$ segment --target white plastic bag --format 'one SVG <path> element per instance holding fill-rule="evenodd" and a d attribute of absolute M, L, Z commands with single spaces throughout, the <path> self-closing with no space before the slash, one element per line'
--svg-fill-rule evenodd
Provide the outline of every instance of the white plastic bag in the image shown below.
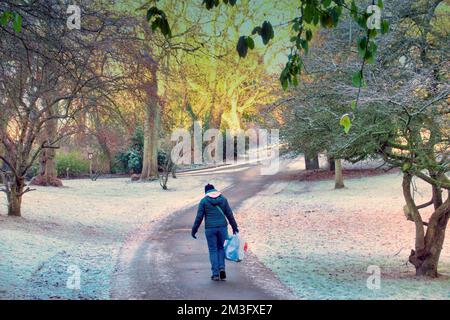
<path fill-rule="evenodd" d="M 226 259 L 237 262 L 241 261 L 244 259 L 245 253 L 247 250 L 247 244 L 239 234 L 238 232 L 237 234 L 233 235 L 226 240 L 225 239 L 224 245 L 225 255 Z"/>

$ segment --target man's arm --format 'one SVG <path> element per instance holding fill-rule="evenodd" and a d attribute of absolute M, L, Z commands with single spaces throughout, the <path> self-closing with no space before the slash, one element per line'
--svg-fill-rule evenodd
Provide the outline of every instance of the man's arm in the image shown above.
<path fill-rule="evenodd" d="M 195 238 L 196 238 L 195 235 L 197 232 L 202 222 L 205 212 L 204 205 L 203 201 L 200 201 L 198 208 L 196 217 L 194 223 L 193 228 L 192 226 L 192 231 L 191 235 Z"/>
<path fill-rule="evenodd" d="M 229 222 L 232 227 L 233 231 L 233 233 L 235 233 L 239 232 L 238 227 L 236 222 L 231 208 L 229 204 L 227 199 L 225 199 L 225 214 Z"/>

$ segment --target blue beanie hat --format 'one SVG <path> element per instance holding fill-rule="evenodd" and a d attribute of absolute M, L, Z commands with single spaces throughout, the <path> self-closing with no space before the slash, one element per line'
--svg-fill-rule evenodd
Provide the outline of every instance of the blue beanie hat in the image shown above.
<path fill-rule="evenodd" d="M 207 191 L 215 190 L 215 187 L 211 184 L 207 183 L 209 184 L 205 185 L 205 194 L 209 192 Z"/>

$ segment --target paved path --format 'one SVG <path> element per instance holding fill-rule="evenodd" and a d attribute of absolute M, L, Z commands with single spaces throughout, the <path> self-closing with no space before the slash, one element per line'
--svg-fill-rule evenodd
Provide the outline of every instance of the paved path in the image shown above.
<path fill-rule="evenodd" d="M 253 256 L 240 263 L 226 261 L 227 281 L 216 282 L 210 280 L 210 266 L 203 224 L 200 229 L 196 241 L 190 235 L 191 229 L 197 209 L 197 204 L 177 212 L 161 223 L 159 229 L 136 246 L 127 269 L 127 280 L 119 284 L 113 282 L 112 299 L 130 298 L 135 299 L 255 299 L 274 299 L 291 297 L 289 291 L 279 282 L 271 271 L 266 268 Z M 209 169 L 208 173 L 213 175 L 224 174 L 232 175 L 233 179 L 232 185 L 222 192 L 228 198 L 231 206 L 235 209 L 244 201 L 248 199 L 267 186 L 274 177 L 260 175 L 259 167 L 242 165 L 247 169 L 240 171 L 227 173 L 225 168 L 218 168 L 216 172 Z M 199 172 L 188 175 L 204 174 Z M 129 287 L 125 291 L 124 286 Z"/>

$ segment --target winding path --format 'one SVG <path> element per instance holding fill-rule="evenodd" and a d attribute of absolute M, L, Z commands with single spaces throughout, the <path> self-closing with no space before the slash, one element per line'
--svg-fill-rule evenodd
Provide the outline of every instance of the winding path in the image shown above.
<path fill-rule="evenodd" d="M 190 235 L 191 227 L 195 217 L 197 205 L 193 205 L 176 212 L 163 221 L 158 223 L 159 228 L 150 235 L 146 235 L 128 254 L 128 259 L 123 259 L 126 264 L 117 271 L 112 283 L 111 299 L 196 299 L 200 300 L 211 299 L 250 299 L 254 300 L 273 299 L 288 299 L 293 297 L 289 290 L 282 285 L 272 272 L 265 267 L 251 254 L 242 263 L 226 262 L 227 281 L 214 282 L 210 280 L 210 266 L 204 234 L 203 223 L 196 240 L 192 239 Z M 234 211 L 238 211 L 239 205 L 269 185 L 275 176 L 261 176 L 259 166 L 242 165 L 238 167 L 234 167 L 242 170 L 228 172 L 226 167 L 195 172 L 183 173 L 187 175 L 224 174 L 230 175 L 234 178 L 231 186 L 222 191 L 229 201 Z"/>

